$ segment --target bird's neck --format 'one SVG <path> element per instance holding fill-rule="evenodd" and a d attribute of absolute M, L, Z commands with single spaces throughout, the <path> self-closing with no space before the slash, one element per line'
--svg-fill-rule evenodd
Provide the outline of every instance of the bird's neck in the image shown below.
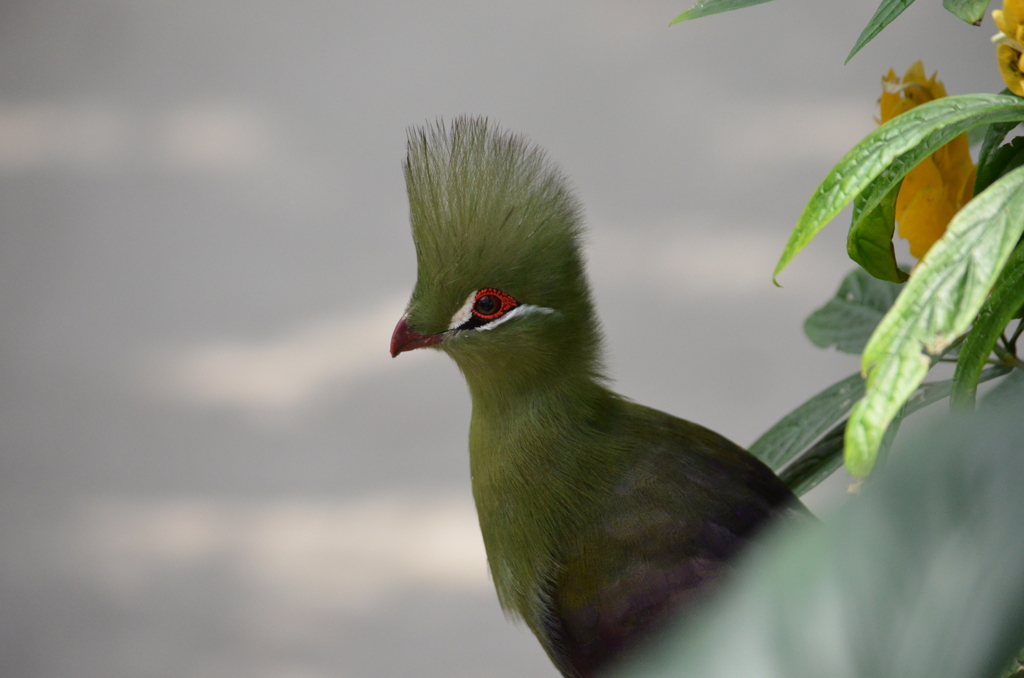
<path fill-rule="evenodd" d="M 588 502 L 601 495 L 612 476 L 616 449 L 607 432 L 623 402 L 602 385 L 588 364 L 561 364 L 560 369 L 534 374 L 525 381 L 520 374 L 501 373 L 477 374 L 464 369 L 474 403 L 470 434 L 470 451 L 473 488 L 491 570 L 502 605 L 509 612 L 521 614 L 531 626 L 538 624 L 545 583 L 550 580 L 558 547 L 567 541 L 590 512 Z"/>

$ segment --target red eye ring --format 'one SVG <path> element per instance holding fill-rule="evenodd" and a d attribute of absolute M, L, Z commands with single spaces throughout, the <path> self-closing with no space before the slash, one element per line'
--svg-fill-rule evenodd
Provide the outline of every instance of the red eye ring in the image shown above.
<path fill-rule="evenodd" d="M 476 294 L 472 310 L 473 315 L 483 320 L 493 320 L 505 314 L 518 306 L 518 302 L 511 296 L 497 289 L 491 288 L 480 289 Z"/>

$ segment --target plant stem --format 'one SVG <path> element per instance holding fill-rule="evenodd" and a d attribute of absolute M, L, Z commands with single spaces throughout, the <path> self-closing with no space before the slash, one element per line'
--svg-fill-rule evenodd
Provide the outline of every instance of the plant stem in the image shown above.
<path fill-rule="evenodd" d="M 993 350 L 997 355 L 1002 363 L 1005 365 L 1019 369 L 1024 370 L 1024 362 L 1011 352 L 996 345 Z"/>
<path fill-rule="evenodd" d="M 1018 321 L 1018 325 L 1015 331 L 1010 340 L 1010 346 L 1007 347 L 1013 352 L 1016 353 L 1016 343 L 1021 334 L 1024 329 L 1024 317 Z"/>

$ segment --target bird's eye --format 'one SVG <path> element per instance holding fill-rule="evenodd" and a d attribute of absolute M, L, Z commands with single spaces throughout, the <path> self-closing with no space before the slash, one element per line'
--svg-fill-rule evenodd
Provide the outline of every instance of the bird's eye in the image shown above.
<path fill-rule="evenodd" d="M 503 315 L 517 306 L 518 302 L 512 297 L 496 289 L 489 288 L 478 291 L 472 308 L 473 315 L 483 320 L 491 320 Z"/>
<path fill-rule="evenodd" d="M 484 288 L 470 294 L 463 306 L 452 317 L 449 327 L 449 331 L 460 331 L 480 329 L 489 329 L 499 324 L 501 318 L 508 319 L 508 314 L 521 305 L 513 296 L 494 288 Z"/>
<path fill-rule="evenodd" d="M 494 295 L 484 295 L 476 300 L 474 308 L 477 314 L 484 316 L 490 316 L 497 312 L 501 307 L 501 302 L 499 298 Z"/>

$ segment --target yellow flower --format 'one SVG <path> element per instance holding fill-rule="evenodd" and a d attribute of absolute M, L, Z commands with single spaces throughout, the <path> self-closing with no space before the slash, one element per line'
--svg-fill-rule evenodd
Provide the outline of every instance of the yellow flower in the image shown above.
<path fill-rule="evenodd" d="M 1024 26 L 1024 0 L 1004 0 L 1003 9 L 992 11 L 993 20 L 1000 32 L 993 37 L 992 41 L 997 44 L 996 53 L 1000 72 L 1008 88 L 1019 96 L 1024 96 Z"/>
<path fill-rule="evenodd" d="M 899 236 L 909 241 L 911 254 L 918 259 L 922 258 L 935 241 L 943 235 L 949 222 L 961 207 L 972 198 L 976 168 L 969 154 L 969 146 L 966 134 L 962 134 L 926 158 L 905 176 L 897 199 L 895 213 Z M 947 96 L 943 83 L 936 80 L 936 74 L 926 80 L 922 62 L 918 61 L 908 69 L 902 80 L 891 70 L 882 80 L 883 92 L 880 101 L 880 123 L 885 123 L 894 117 L 928 101 Z M 1024 9 L 1024 0 L 1017 2 Z"/>

